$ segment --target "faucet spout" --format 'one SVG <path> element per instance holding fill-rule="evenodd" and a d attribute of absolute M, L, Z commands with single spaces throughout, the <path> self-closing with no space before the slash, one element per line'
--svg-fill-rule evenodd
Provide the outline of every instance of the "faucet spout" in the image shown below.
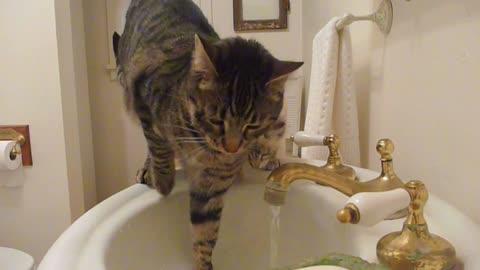
<path fill-rule="evenodd" d="M 273 205 L 284 205 L 286 195 L 290 185 L 295 181 L 301 179 L 310 180 L 322 185 L 331 187 L 344 194 L 350 197 L 350 196 L 361 191 L 364 184 L 351 180 L 347 177 L 339 175 L 309 164 L 297 163 L 289 163 L 281 166 L 275 170 L 269 175 L 265 188 L 264 200 Z"/>
<path fill-rule="evenodd" d="M 388 139 L 381 139 L 377 144 L 377 152 L 381 155 L 382 169 L 380 176 L 369 181 L 363 182 L 359 182 L 343 170 L 332 170 L 325 166 L 319 167 L 302 163 L 291 163 L 282 165 L 271 173 L 268 178 L 265 188 L 264 199 L 270 204 L 279 206 L 284 204 L 286 195 L 290 185 L 295 181 L 300 179 L 309 180 L 321 185 L 330 187 L 350 197 L 361 192 L 377 192 L 388 191 L 404 187 L 404 183 L 394 172 L 393 167 L 392 154 L 394 150 L 394 146 L 392 141 Z M 404 216 L 402 212 L 398 216 Z"/>
<path fill-rule="evenodd" d="M 297 180 L 309 180 L 321 185 L 330 187 L 344 194 L 349 197 L 361 192 L 374 192 L 387 191 L 403 187 L 404 183 L 396 176 L 390 178 L 380 177 L 369 181 L 363 182 L 354 181 L 349 178 L 309 164 L 299 163 L 289 163 L 281 166 L 275 170 L 269 175 L 265 187 L 264 200 L 270 204 L 279 206 L 284 204 L 287 192 L 291 184 Z"/>

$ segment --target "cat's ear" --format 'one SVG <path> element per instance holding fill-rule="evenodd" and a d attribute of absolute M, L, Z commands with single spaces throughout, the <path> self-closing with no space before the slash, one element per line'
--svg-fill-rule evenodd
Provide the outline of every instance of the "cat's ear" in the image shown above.
<path fill-rule="evenodd" d="M 283 88 L 283 86 L 289 75 L 303 65 L 303 62 L 282 61 L 275 59 L 273 65 L 272 74 L 269 81 L 266 83 L 267 87 L 277 90 L 277 88 Z"/>
<path fill-rule="evenodd" d="M 208 80 L 212 79 L 213 77 L 217 76 L 217 72 L 212 60 L 213 50 L 208 42 L 200 37 L 195 33 L 195 40 L 194 45 L 195 45 L 192 57 L 192 67 L 195 72 L 201 75 L 203 79 Z"/>

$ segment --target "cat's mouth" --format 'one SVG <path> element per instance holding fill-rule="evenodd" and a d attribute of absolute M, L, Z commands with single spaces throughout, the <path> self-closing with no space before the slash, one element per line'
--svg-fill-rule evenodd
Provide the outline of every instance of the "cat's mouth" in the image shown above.
<path fill-rule="evenodd" d="M 213 148 L 209 148 L 208 151 L 212 154 L 218 155 L 223 153 L 222 152 L 214 149 Z"/>

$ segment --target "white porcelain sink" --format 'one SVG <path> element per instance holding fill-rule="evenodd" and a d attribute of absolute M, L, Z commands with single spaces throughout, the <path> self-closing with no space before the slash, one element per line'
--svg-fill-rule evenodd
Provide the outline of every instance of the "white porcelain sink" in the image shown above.
<path fill-rule="evenodd" d="M 345 268 L 338 267 L 334 266 L 312 266 L 314 267 L 310 267 L 298 269 L 296 270 L 344 270 Z"/>
<path fill-rule="evenodd" d="M 129 270 L 133 269 L 152 270 L 176 270 L 191 269 L 191 248 L 187 184 L 180 173 L 173 193 L 167 197 L 161 197 L 157 192 L 139 184 L 133 186 L 113 196 L 92 209 L 71 226 L 54 244 L 39 266 L 39 270 L 56 270 L 60 269 L 77 270 Z M 365 228 L 353 225 L 342 225 L 336 219 L 336 211 L 343 207 L 347 198 L 334 190 L 305 181 L 299 181 L 292 186 L 287 196 L 287 201 L 280 214 L 281 234 L 279 241 L 279 266 L 297 264 L 308 258 L 323 256 L 334 251 L 359 256 L 370 261 L 376 261 L 376 243 L 383 235 L 401 229 L 403 220 L 385 221 L 371 228 Z M 271 214 L 269 206 L 263 201 L 264 183 L 268 173 L 250 169 L 246 171 L 244 181 L 232 187 L 227 196 L 219 239 L 213 258 L 215 270 L 268 270 Z M 465 262 L 465 269 L 480 270 L 480 256 L 478 256 L 478 245 L 480 241 L 480 228 L 461 213 L 431 194 L 425 213 L 431 231 L 447 239 L 456 247 L 459 258 Z M 371 179 L 379 174 L 375 172 L 357 169 L 360 179 Z M 310 268 L 325 270 L 330 268 Z"/>

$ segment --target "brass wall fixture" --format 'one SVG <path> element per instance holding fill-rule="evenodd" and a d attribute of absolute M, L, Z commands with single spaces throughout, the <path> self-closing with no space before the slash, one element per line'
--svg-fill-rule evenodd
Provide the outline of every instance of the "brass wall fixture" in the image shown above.
<path fill-rule="evenodd" d="M 20 133 L 11 128 L 7 128 L 3 129 L 0 129 L 0 140 L 3 140 L 14 141 L 15 143 L 10 153 L 10 157 L 11 161 L 16 159 L 18 155 L 21 155 L 21 150 L 18 150 L 18 146 L 23 146 L 26 140 L 24 136 Z"/>
<path fill-rule="evenodd" d="M 411 201 L 408 210 L 408 215 L 403 227 L 402 231 L 388 234 L 381 238 L 377 244 L 377 256 L 380 262 L 392 270 L 449 270 L 461 264 L 456 257 L 456 252 L 454 247 L 446 240 L 429 232 L 428 226 L 423 214 L 424 207 L 428 199 L 428 191 L 423 183 L 419 181 L 409 181 L 404 187 L 410 196 Z M 356 207 L 349 204 L 343 209 L 339 211 L 337 217 L 343 223 L 350 223 L 354 224 L 359 222 L 361 214 Z"/>

